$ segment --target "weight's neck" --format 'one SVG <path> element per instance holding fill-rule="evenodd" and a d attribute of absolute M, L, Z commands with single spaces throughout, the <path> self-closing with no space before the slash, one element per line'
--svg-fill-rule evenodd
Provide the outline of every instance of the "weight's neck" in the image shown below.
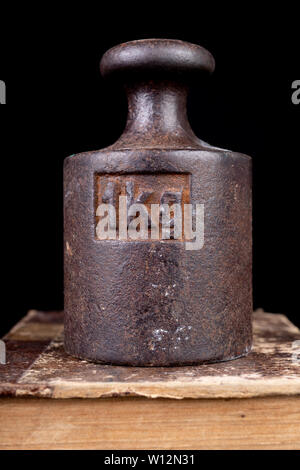
<path fill-rule="evenodd" d="M 184 85 L 172 82 L 153 82 L 142 83 L 126 86 L 126 90 L 128 99 L 128 116 L 126 126 L 122 135 L 113 147 L 121 148 L 199 148 L 200 140 L 194 135 L 187 118 L 186 104 L 187 98 L 187 90 Z"/>

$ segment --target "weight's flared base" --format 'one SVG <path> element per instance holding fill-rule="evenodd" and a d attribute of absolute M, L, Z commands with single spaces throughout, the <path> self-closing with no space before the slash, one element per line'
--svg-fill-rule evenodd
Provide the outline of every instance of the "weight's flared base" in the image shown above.
<path fill-rule="evenodd" d="M 116 359 L 110 360 L 109 358 L 93 357 L 92 356 L 79 354 L 73 351 L 65 344 L 65 351 L 70 355 L 78 359 L 83 360 L 94 363 L 100 364 L 120 366 L 143 367 L 167 367 L 190 366 L 195 366 L 205 364 L 224 362 L 235 360 L 248 355 L 251 351 L 252 345 L 246 347 L 242 353 L 225 356 L 221 357 L 201 358 L 188 360 L 186 358 L 182 360 L 173 358 L 165 358 L 163 361 L 158 359 L 150 361 L 136 360 L 129 361 L 127 360 Z"/>
<path fill-rule="evenodd" d="M 182 362 L 158 363 L 152 364 L 142 363 L 112 362 L 90 359 L 86 357 L 81 357 L 70 353 L 65 349 L 68 354 L 77 359 L 97 364 L 116 366 L 141 367 L 173 367 L 196 366 L 217 363 L 235 361 L 233 360 L 239 359 L 246 356 L 251 352 L 251 348 L 243 354 L 235 356 L 219 359 L 206 360 L 204 361 Z"/>

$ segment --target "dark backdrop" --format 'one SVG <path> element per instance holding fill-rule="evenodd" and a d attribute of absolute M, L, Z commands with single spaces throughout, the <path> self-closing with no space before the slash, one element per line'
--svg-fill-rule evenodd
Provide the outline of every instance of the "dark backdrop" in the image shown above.
<path fill-rule="evenodd" d="M 155 23 L 144 25 L 145 13 L 142 21 L 131 21 L 115 6 L 115 12 L 80 14 L 74 19 L 71 11 L 65 16 L 45 10 L 25 13 L 18 11 L 18 21 L 11 20 L 9 28 L 1 31 L 1 53 L 0 78 L 7 84 L 7 106 L 1 106 L 1 221 L 2 240 L 1 249 L 2 286 L 0 336 L 30 309 L 59 309 L 63 308 L 62 231 L 62 167 L 65 156 L 87 150 L 95 150 L 111 144 L 120 134 L 125 123 L 126 105 L 123 93 L 101 79 L 98 66 L 101 55 L 110 47 L 124 41 L 149 37 L 177 38 L 200 44 L 212 52 L 216 60 L 216 70 L 213 76 L 199 87 L 191 90 L 189 101 L 189 116 L 194 131 L 202 139 L 214 145 L 249 154 L 253 157 L 254 178 L 254 306 L 273 312 L 282 312 L 300 326 L 298 303 L 298 254 L 299 174 L 298 170 L 300 107 L 292 104 L 292 81 L 300 79 L 299 36 L 295 25 L 280 16 L 262 20 L 258 14 L 249 20 L 247 11 L 240 11 L 240 17 L 226 18 L 217 10 L 206 20 L 193 21 L 194 12 L 187 10 L 188 15 L 178 15 L 175 27 L 170 10 L 168 21 L 158 21 L 160 16 L 158 10 Z M 217 26 L 214 22 L 215 14 L 220 19 Z"/>

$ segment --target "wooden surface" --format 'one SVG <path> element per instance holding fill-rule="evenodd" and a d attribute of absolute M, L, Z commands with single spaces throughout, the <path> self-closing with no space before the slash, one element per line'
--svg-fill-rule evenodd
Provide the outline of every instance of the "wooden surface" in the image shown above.
<path fill-rule="evenodd" d="M 4 339 L 7 347 L 7 365 L 0 365 L 0 396 L 21 397 L 27 396 L 53 398 L 94 398 L 122 396 L 142 396 L 152 398 L 237 398 L 275 396 L 300 396 L 300 362 L 293 359 L 295 355 L 295 341 L 300 340 L 300 332 L 285 316 L 265 313 L 261 310 L 254 313 L 253 321 L 254 333 L 254 342 L 253 351 L 246 357 L 228 362 L 189 367 L 155 368 L 122 367 L 89 363 L 69 356 L 64 352 L 62 339 L 63 335 L 62 312 L 47 313 L 32 311 L 19 323 L 11 331 Z"/>
<path fill-rule="evenodd" d="M 130 449 L 300 449 L 300 412 L 299 399 L 292 397 L 269 398 L 200 400 L 188 399 L 180 400 L 160 399 L 152 400 L 144 398 L 75 399 L 65 400 L 12 398 L 0 399 L 0 449 Z"/>

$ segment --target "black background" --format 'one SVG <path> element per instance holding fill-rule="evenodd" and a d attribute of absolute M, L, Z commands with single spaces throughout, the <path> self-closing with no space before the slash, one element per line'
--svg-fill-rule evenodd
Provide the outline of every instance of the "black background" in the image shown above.
<path fill-rule="evenodd" d="M 99 59 L 110 46 L 130 40 L 151 37 L 183 39 L 206 47 L 216 58 L 215 74 L 198 87 L 192 88 L 189 100 L 189 116 L 194 131 L 202 139 L 214 145 L 248 154 L 253 157 L 254 207 L 254 307 L 262 307 L 267 311 L 285 313 L 296 324 L 300 326 L 298 302 L 299 230 L 299 174 L 298 170 L 300 107 L 292 104 L 292 82 L 300 78 L 300 43 L 295 12 L 274 12 L 274 7 L 263 17 L 262 12 L 249 10 L 245 3 L 236 13 L 221 12 L 217 6 L 209 13 L 195 9 L 195 5 L 172 6 L 163 17 L 159 5 L 140 4 L 125 11 L 116 3 L 111 10 L 78 10 L 74 6 L 67 11 L 34 8 L 21 11 L 19 6 L 9 19 L 2 18 L 0 78 L 7 84 L 7 105 L 1 107 L 0 119 L 1 187 L 1 266 L 2 276 L 0 337 L 29 309 L 63 309 L 62 168 L 64 158 L 70 154 L 99 149 L 114 142 L 123 130 L 126 114 L 126 102 L 121 91 L 101 79 L 99 71 Z"/>

